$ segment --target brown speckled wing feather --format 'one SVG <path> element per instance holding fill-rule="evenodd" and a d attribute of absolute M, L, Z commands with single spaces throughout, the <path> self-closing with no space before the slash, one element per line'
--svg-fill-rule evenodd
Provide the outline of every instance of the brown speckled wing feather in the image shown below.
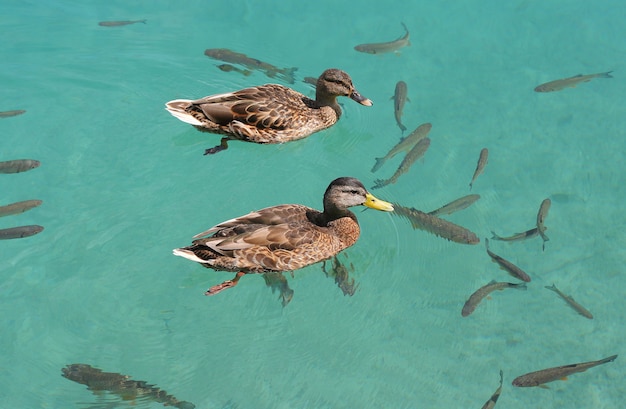
<path fill-rule="evenodd" d="M 265 247 L 271 250 L 282 249 L 289 250 L 293 250 L 297 248 L 314 242 L 320 238 L 321 232 L 313 226 L 305 226 L 295 223 L 266 226 L 254 230 L 226 238 L 222 240 L 212 240 L 206 244 L 216 251 L 226 255 L 230 251 L 246 249 L 253 247 Z"/>
<path fill-rule="evenodd" d="M 249 213 L 243 216 L 225 221 L 205 231 L 194 236 L 194 238 L 198 238 L 206 236 L 213 233 L 217 236 L 225 237 L 245 232 L 241 229 L 250 230 L 245 228 L 246 225 L 277 225 L 285 223 L 300 222 L 307 220 L 306 212 L 320 213 L 318 211 L 302 205 L 292 204 L 273 206 Z M 239 228 L 239 231 L 228 229 L 230 228 Z"/>
<path fill-rule="evenodd" d="M 307 108 L 302 95 L 283 86 L 276 84 L 267 84 L 262 86 L 248 88 L 231 93 L 217 95 L 194 101 L 192 104 L 202 110 L 207 117 L 218 124 L 225 125 L 234 120 L 259 129 L 271 129 L 280 130 L 296 128 L 302 125 L 303 121 L 300 117 L 302 110 Z"/>

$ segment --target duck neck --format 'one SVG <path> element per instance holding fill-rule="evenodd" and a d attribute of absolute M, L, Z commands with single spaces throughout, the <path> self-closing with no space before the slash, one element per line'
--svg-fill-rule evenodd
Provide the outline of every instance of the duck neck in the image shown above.
<path fill-rule="evenodd" d="M 341 116 L 342 112 L 341 108 L 338 103 L 335 96 L 329 96 L 319 92 L 320 91 L 316 91 L 316 101 L 319 106 L 330 106 L 335 112 L 338 118 Z"/>
<path fill-rule="evenodd" d="M 336 206 L 330 205 L 331 206 L 325 205 L 324 207 L 324 211 L 322 212 L 311 213 L 308 215 L 310 220 L 317 225 L 323 227 L 328 226 L 328 224 L 335 220 L 345 217 L 349 217 L 355 221 L 357 221 L 356 217 L 350 210 L 337 208 Z"/>

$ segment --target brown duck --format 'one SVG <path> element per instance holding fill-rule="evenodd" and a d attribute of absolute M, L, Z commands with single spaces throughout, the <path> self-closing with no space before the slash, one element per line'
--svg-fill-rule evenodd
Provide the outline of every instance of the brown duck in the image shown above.
<path fill-rule="evenodd" d="M 362 96 L 355 88 L 349 75 L 340 69 L 327 69 L 317 80 L 315 101 L 283 85 L 269 84 L 244 89 L 237 91 L 209 96 L 196 100 L 177 99 L 166 103 L 166 109 L 174 116 L 182 121 L 192 125 L 201 131 L 225 135 L 218 146 L 206 150 L 205 154 L 212 154 L 228 148 L 227 140 L 239 140 L 263 144 L 267 143 L 276 144 L 301 139 L 334 125 L 341 115 L 342 111 L 336 100 L 337 96 L 346 96 L 365 106 L 372 106 L 372 101 Z"/>
<path fill-rule="evenodd" d="M 393 211 L 393 205 L 376 198 L 368 192 L 359 180 L 349 177 L 341 177 L 330 183 L 324 195 L 324 212 L 298 204 L 287 204 L 270 207 L 220 223 L 203 232 L 196 235 L 192 244 L 187 247 L 175 249 L 173 253 L 199 263 L 206 267 L 219 271 L 230 271 L 237 272 L 235 277 L 209 289 L 204 295 L 214 295 L 227 288 L 233 287 L 243 275 L 250 273 L 259 273 L 292 271 L 330 258 L 354 244 L 360 235 L 360 229 L 356 216 L 347 208 L 362 205 L 381 211 Z"/>

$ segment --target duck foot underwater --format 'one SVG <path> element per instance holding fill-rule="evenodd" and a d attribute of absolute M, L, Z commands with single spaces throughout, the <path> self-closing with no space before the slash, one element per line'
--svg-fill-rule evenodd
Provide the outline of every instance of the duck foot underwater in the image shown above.
<path fill-rule="evenodd" d="M 229 149 L 228 148 L 228 138 L 222 138 L 221 141 L 220 145 L 218 145 L 212 148 L 206 149 L 204 155 L 209 155 L 217 153 L 223 150 Z"/>
<path fill-rule="evenodd" d="M 222 291 L 229 288 L 236 286 L 240 278 L 247 274 L 243 272 L 238 272 L 232 280 L 227 280 L 220 284 L 211 287 L 203 294 L 209 296 L 217 294 Z"/>

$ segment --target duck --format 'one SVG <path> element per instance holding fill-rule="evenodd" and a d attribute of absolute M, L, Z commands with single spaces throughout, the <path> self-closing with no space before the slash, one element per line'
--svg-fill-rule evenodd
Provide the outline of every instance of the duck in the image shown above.
<path fill-rule="evenodd" d="M 226 289 L 234 287 L 244 275 L 254 273 L 266 274 L 290 272 L 331 258 L 347 248 L 355 244 L 360 235 L 359 224 L 356 215 L 348 208 L 360 205 L 380 211 L 390 212 L 394 210 L 393 204 L 374 197 L 357 178 L 350 177 L 341 177 L 334 180 L 328 185 L 323 198 L 323 211 L 298 204 L 283 204 L 265 208 L 220 223 L 194 236 L 191 245 L 173 250 L 173 254 L 198 263 L 207 268 L 217 271 L 237 272 L 234 278 L 211 287 L 206 291 L 204 295 L 215 295 Z"/>
<path fill-rule="evenodd" d="M 267 84 L 209 96 L 197 100 L 177 99 L 165 103 L 166 110 L 175 117 L 184 122 L 192 125 L 200 131 L 224 135 L 220 144 L 205 151 L 205 155 L 212 154 L 227 149 L 229 140 L 238 140 L 262 144 L 278 144 L 301 139 L 332 126 L 339 120 L 342 112 L 336 98 L 342 96 L 348 97 L 364 106 L 372 106 L 373 102 L 359 93 L 353 85 L 351 77 L 340 69 L 332 68 L 324 71 L 317 80 L 315 100 L 280 84 Z"/>

